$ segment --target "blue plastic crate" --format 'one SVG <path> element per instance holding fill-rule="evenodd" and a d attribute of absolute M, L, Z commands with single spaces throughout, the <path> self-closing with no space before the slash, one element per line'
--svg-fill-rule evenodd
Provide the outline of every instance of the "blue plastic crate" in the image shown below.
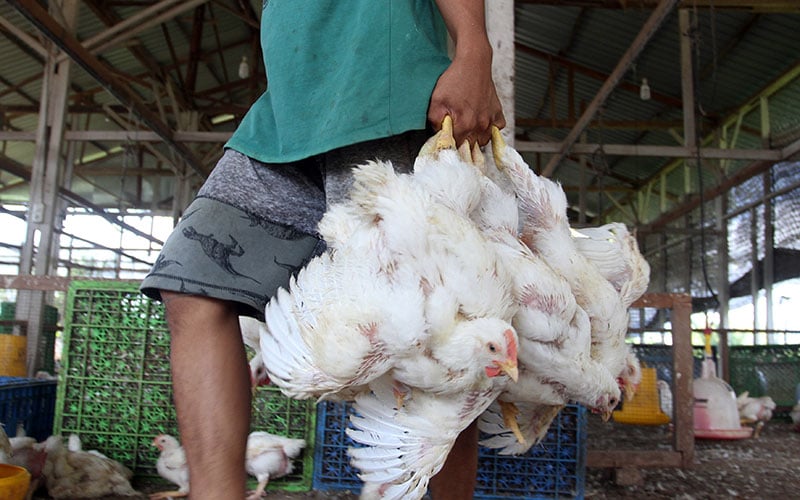
<path fill-rule="evenodd" d="M 10 436 L 14 436 L 17 431 L 18 425 L 22 425 L 27 435 L 42 441 L 52 434 L 55 409 L 57 383 L 53 380 L 42 380 L 17 377 L 0 377 L 0 420 L 5 426 L 6 433 Z"/>
<path fill-rule="evenodd" d="M 493 450 L 482 447 L 479 451 L 478 479 L 474 498 L 487 500 L 509 498 L 526 499 L 583 498 L 585 482 L 586 438 L 586 410 L 581 406 L 569 405 L 559 414 L 542 442 L 521 456 L 500 456 Z M 344 433 L 349 424 L 349 415 L 353 412 L 352 405 L 326 402 L 318 404 L 316 446 L 314 455 L 313 488 L 317 490 L 348 490 L 359 493 L 362 484 L 357 475 L 357 470 L 350 465 L 347 450 L 349 446 L 360 446 Z"/>

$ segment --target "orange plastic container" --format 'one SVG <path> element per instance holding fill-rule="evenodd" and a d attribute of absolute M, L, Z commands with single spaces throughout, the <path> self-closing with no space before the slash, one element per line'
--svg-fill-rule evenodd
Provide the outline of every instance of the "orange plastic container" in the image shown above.
<path fill-rule="evenodd" d="M 30 474 L 25 468 L 7 464 L 0 464 L 0 497 L 4 500 L 23 500 L 25 497 L 30 484 Z"/>

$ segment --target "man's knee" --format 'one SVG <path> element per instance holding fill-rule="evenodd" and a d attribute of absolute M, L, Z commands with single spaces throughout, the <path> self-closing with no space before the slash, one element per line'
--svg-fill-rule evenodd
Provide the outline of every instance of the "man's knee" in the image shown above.
<path fill-rule="evenodd" d="M 237 320 L 238 316 L 236 305 L 229 301 L 203 296 L 166 291 L 162 290 L 161 295 L 162 301 L 165 307 L 167 323 L 173 335 L 184 327 L 189 326 L 205 325 L 209 326 L 216 325 Z"/>

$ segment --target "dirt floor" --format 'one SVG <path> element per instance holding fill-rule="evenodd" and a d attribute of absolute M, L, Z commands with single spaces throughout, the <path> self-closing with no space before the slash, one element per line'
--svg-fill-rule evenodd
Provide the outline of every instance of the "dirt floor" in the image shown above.
<path fill-rule="evenodd" d="M 759 437 L 739 440 L 695 440 L 695 465 L 688 469 L 663 468 L 657 469 L 643 469 L 643 482 L 636 486 L 618 486 L 614 481 L 612 471 L 601 469 L 587 469 L 585 492 L 585 499 L 639 499 L 714 500 L 731 498 L 788 500 L 800 497 L 800 433 L 794 432 L 788 419 L 773 419 L 763 428 Z M 658 447 L 670 442 L 668 432 L 663 428 L 656 429 L 638 426 L 627 426 L 629 435 L 643 439 L 655 432 L 662 434 L 663 438 Z M 592 439 L 597 428 L 590 421 L 589 442 L 593 448 L 600 438 Z"/>
<path fill-rule="evenodd" d="M 598 469 L 587 469 L 584 497 L 588 499 L 634 499 L 715 500 L 732 498 L 786 500 L 800 497 L 800 433 L 793 432 L 789 420 L 775 418 L 764 427 L 759 437 L 733 441 L 696 440 L 695 466 L 688 469 L 643 469 L 643 483 L 633 486 L 617 486 L 610 470 Z M 590 415 L 587 441 L 590 448 L 659 449 L 670 445 L 670 437 L 668 427 L 622 426 L 618 424 L 605 424 Z M 264 498 L 268 500 L 355 500 L 358 496 L 348 492 L 334 492 L 313 491 L 301 493 L 270 492 Z M 140 488 L 143 493 L 158 491 L 154 486 L 144 486 Z M 39 500 L 44 500 L 49 497 L 34 497 Z"/>

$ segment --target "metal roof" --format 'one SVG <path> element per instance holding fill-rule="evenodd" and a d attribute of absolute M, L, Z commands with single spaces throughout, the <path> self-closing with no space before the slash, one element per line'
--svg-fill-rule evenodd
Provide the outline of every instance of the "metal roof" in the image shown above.
<path fill-rule="evenodd" d="M 788 0 L 699 0 L 679 2 L 665 17 L 586 126 L 585 167 L 581 167 L 580 147 L 572 146 L 551 174 L 564 185 L 573 208 L 583 206 L 588 217 L 623 218 L 629 224 L 650 224 L 679 206 L 688 189 L 712 186 L 766 156 L 797 152 L 800 128 L 800 5 Z M 230 0 L 90 1 L 80 2 L 74 34 L 63 37 L 85 44 L 88 59 L 71 64 L 68 136 L 77 146 L 73 192 L 99 206 L 169 210 L 174 179 L 175 159 L 183 159 L 207 174 L 218 156 L 223 139 L 183 140 L 177 131 L 230 132 L 249 105 L 264 89 L 266 81 L 257 42 L 261 3 Z M 531 0 L 514 2 L 516 143 L 534 169 L 544 169 L 620 62 L 662 0 Z M 57 13 L 37 13 L 35 0 L 14 0 L 0 4 L 0 60 L 12 62 L 0 66 L 0 110 L 2 114 L 0 178 L 0 202 L 26 201 L 28 185 L 19 178 L 19 169 L 30 172 L 36 148 L 31 138 L 37 128 L 43 80 L 43 52 L 50 44 L 42 18 L 60 22 Z M 693 54 L 698 135 L 704 148 L 732 148 L 731 159 L 704 159 L 702 168 L 687 180 L 681 156 L 672 149 L 683 144 L 683 113 L 681 55 L 682 38 L 689 43 Z M 96 133 L 130 129 L 157 131 L 161 137 L 142 142 L 131 136 L 101 137 Z M 678 7 L 688 12 L 692 27 L 684 38 L 680 33 Z M 124 102 L 107 90 L 110 86 L 133 94 L 140 105 Z M 769 139 L 762 139 L 762 97 L 768 106 Z M 642 101 L 638 93 L 644 77 L 651 88 L 651 99 Z M 242 58 L 247 56 L 251 76 L 239 78 L 238 69 Z M 134 192 L 120 193 L 124 179 L 136 179 Z M 227 112 L 235 117 L 218 124 L 211 120 Z M 580 183 L 591 190 L 582 202 L 578 197 Z M 182 145 L 178 148 L 163 139 L 164 134 Z M 80 130 L 92 139 L 75 139 Z M 642 148 L 643 153 L 613 146 Z M 94 57 L 101 66 L 86 65 Z"/>

